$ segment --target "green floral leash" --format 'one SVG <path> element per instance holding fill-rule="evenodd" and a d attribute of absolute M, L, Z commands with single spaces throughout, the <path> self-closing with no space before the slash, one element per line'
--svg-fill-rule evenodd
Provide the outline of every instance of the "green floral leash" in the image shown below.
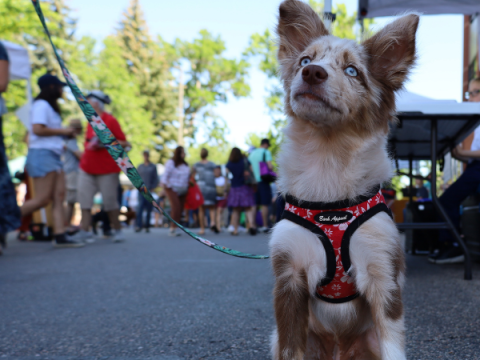
<path fill-rule="evenodd" d="M 161 213 L 168 219 L 173 222 L 188 235 L 207 246 L 223 253 L 237 257 L 253 259 L 268 259 L 267 255 L 258 255 L 245 253 L 216 244 L 199 236 L 185 228 L 172 219 L 168 213 L 155 202 L 153 198 L 136 169 L 128 157 L 126 152 L 102 120 L 90 105 L 82 93 L 77 86 L 59 55 L 55 46 L 53 43 L 41 9 L 39 0 L 31 0 L 48 37 L 67 83 L 86 118 L 100 140 L 121 169 L 127 176 L 132 183 L 147 200 Z"/>

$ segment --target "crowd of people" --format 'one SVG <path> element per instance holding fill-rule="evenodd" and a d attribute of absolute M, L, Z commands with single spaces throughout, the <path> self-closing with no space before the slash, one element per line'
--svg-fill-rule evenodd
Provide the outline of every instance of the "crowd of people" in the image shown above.
<path fill-rule="evenodd" d="M 21 178 L 26 184 L 31 179 L 23 204 L 18 208 L 14 189 L 9 176 L 3 173 L 1 188 L 4 205 L 11 208 L 7 215 L 2 212 L 1 244 L 5 245 L 5 233 L 20 228 L 18 240 L 27 240 L 33 213 L 51 204 L 52 231 L 54 247 L 81 247 L 94 241 L 98 222 L 102 223 L 103 234 L 112 238 L 114 243 L 126 240 L 122 231 L 121 215 L 125 224 L 133 223 L 135 231 L 150 230 L 153 206 L 132 187 L 125 191 L 119 182 L 120 168 L 94 133 L 93 129 L 89 124 L 84 132 L 81 120 L 72 119 L 67 126 L 63 127 L 59 102 L 66 84 L 54 75 L 46 74 L 38 79 L 39 92 L 32 105 L 26 141 L 28 146 L 25 168 Z M 251 235 L 268 231 L 272 224 L 269 214 L 273 205 L 272 180 L 265 180 L 261 174 L 261 162 L 272 173 L 272 155 L 268 149 L 270 145 L 268 139 L 263 139 L 259 149 L 253 149 L 246 155 L 237 147 L 232 148 L 227 164 L 216 164 L 208 159 L 208 149 L 201 149 L 201 160 L 191 166 L 185 160 L 185 149 L 180 145 L 174 150 L 172 158 L 167 161 L 161 176 L 157 173 L 157 166 L 150 161 L 150 154 L 148 150 L 143 151 L 144 162 L 138 166 L 138 172 L 159 203 L 167 207 L 174 222 L 168 223 L 170 236 L 179 236 L 176 223 L 199 227 L 199 235 L 204 235 L 207 228 L 217 234 L 227 227 L 234 236 L 243 228 Z M 116 118 L 104 109 L 112 101 L 108 95 L 98 90 L 93 90 L 85 97 L 122 146 L 128 151 L 132 148 Z M 79 225 L 73 225 L 72 220 L 78 212 L 75 204 L 79 204 L 81 219 Z M 2 150 L 2 171 L 7 170 L 5 152 Z M 155 224 L 165 221 L 160 214 L 156 214 Z M 192 191 L 201 201 L 191 202 Z M 0 92 L 6 90 L 6 85 L 0 82 Z M 2 54 L 0 50 L 0 76 L 2 69 Z M 84 135 L 83 147 L 78 145 Z M 4 105 L 0 100 L 0 111 Z"/>
<path fill-rule="evenodd" d="M 2 132 L 0 135 L 0 200 L 2 204 L 0 215 L 0 253 L 6 245 L 6 233 L 19 228 L 19 240 L 26 240 L 32 213 L 51 204 L 52 234 L 54 247 L 79 247 L 94 241 L 98 222 L 102 223 L 103 234 L 118 243 L 125 240 L 121 220 L 127 225 L 132 224 L 136 232 L 149 231 L 152 221 L 153 206 L 132 187 L 126 191 L 119 181 L 120 169 L 88 124 L 82 146 L 78 146 L 84 131 L 81 120 L 72 119 L 67 126 L 63 127 L 59 102 L 66 84 L 54 75 L 46 74 L 38 79 L 39 93 L 33 102 L 27 136 L 28 152 L 22 181 L 34 183 L 27 192 L 23 204 L 19 207 L 8 169 Z M 185 150 L 181 145 L 174 149 L 172 157 L 165 163 L 164 173 L 159 176 L 156 164 L 151 162 L 149 150 L 143 151 L 143 163 L 138 166 L 138 172 L 160 206 L 167 207 L 173 222 L 167 222 L 159 213 L 155 214 L 154 224 L 169 226 L 169 236 L 180 236 L 176 224 L 199 228 L 198 235 L 204 235 L 208 228 L 213 234 L 226 230 L 235 236 L 242 230 L 254 235 L 260 232 L 268 232 L 275 221 L 279 219 L 285 205 L 282 196 L 277 196 L 269 140 L 264 138 L 259 146 L 245 153 L 236 147 L 232 148 L 226 164 L 216 164 L 209 160 L 207 148 L 200 149 L 200 161 L 191 165 L 187 163 Z M 461 177 L 445 191 L 439 199 L 458 228 L 460 203 L 479 187 L 480 127 L 475 132 L 471 150 L 466 150 L 460 145 L 452 150 L 453 157 L 468 164 Z M 97 89 L 87 94 L 88 101 L 122 146 L 129 152 L 131 146 L 117 119 L 104 108 L 112 102 L 108 95 Z M 463 256 L 459 246 L 447 231 L 440 231 L 440 251 L 430 256 L 431 261 L 437 263 L 460 261 Z M 0 42 L 0 132 L 2 128 L 2 115 L 7 112 L 5 102 L 1 96 L 8 88 L 8 55 Z M 471 102 L 480 102 L 480 77 L 470 81 L 467 97 Z M 417 179 L 417 199 L 430 199 L 429 191 L 421 179 Z M 72 222 L 78 203 L 82 217 L 79 226 L 74 226 Z M 386 190 L 386 200 L 393 202 L 395 194 L 389 198 Z"/>
<path fill-rule="evenodd" d="M 256 235 L 258 231 L 267 232 L 273 223 L 269 216 L 272 212 L 274 201 L 272 193 L 272 181 L 268 181 L 262 178 L 260 171 L 260 162 L 272 170 L 272 155 L 268 149 L 270 144 L 268 139 L 263 139 L 260 148 L 252 150 L 249 155 L 243 154 L 239 148 L 235 147 L 231 150 L 227 164 L 222 165 L 214 163 L 208 160 L 208 149 L 202 148 L 200 154 L 201 160 L 190 167 L 185 160 L 185 149 L 180 146 L 175 149 L 173 158 L 167 161 L 164 173 L 161 178 L 161 185 L 169 201 L 171 208 L 171 216 L 176 223 L 187 222 L 182 220 L 184 214 L 187 219 L 187 214 L 184 210 L 189 194 L 194 194 L 192 190 L 196 185 L 203 199 L 196 210 L 189 207 L 189 211 L 194 213 L 193 219 L 197 218 L 200 229 L 199 235 L 204 235 L 206 228 L 210 228 L 213 233 L 218 233 L 229 223 L 228 229 L 232 235 L 239 235 L 240 223 L 244 224 L 249 234 Z M 176 224 L 171 222 L 169 235 L 178 237 L 179 233 L 176 230 Z M 262 212 L 259 220 L 256 216 L 258 208 Z M 245 221 L 240 221 L 241 213 L 245 213 Z"/>

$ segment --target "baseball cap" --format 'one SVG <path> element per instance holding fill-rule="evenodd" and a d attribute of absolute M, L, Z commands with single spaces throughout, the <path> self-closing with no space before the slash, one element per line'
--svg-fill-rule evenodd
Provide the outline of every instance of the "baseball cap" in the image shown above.
<path fill-rule="evenodd" d="M 92 97 L 104 103 L 105 104 L 109 104 L 111 103 L 111 99 L 108 95 L 103 92 L 99 90 L 94 90 L 87 94 L 86 98 Z"/>
<path fill-rule="evenodd" d="M 51 85 L 60 85 L 65 86 L 68 84 L 66 83 L 61 81 L 57 76 L 50 74 L 47 73 L 39 78 L 37 82 L 38 86 L 42 89 L 49 87 Z"/>

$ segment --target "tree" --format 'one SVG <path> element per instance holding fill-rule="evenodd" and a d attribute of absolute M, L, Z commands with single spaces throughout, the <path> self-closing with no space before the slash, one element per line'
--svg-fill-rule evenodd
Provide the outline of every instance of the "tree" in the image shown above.
<path fill-rule="evenodd" d="M 190 42 L 176 39 L 173 45 L 169 47 L 169 53 L 176 58 L 176 65 L 188 68 L 186 74 L 187 80 L 185 84 L 184 109 L 185 118 L 184 137 L 193 138 L 199 125 L 205 125 L 205 121 L 208 117 L 208 111 L 221 102 L 227 102 L 229 95 L 237 98 L 249 95 L 250 88 L 246 81 L 249 64 L 246 60 L 227 59 L 224 55 L 226 49 L 224 41 L 218 36 L 216 37 L 206 30 L 200 30 L 199 37 Z"/>
<path fill-rule="evenodd" d="M 32 81 L 33 95 L 37 94 L 39 90 L 36 81 L 38 77 L 48 72 L 54 73 L 62 78 L 59 66 L 47 37 L 30 0 L 0 0 L 0 12 L 2 20 L 0 24 L 0 38 L 14 42 L 23 46 L 29 50 L 32 67 Z M 93 40 L 85 37 L 80 40 L 86 47 L 78 46 L 77 40 L 74 36 L 76 21 L 71 15 L 71 9 L 61 0 L 44 0 L 41 5 L 54 43 L 58 48 L 61 55 L 72 72 L 80 63 L 84 63 L 88 52 L 93 48 Z M 23 140 L 26 130 L 16 116 L 14 112 L 27 101 L 25 81 L 12 81 L 5 96 L 7 107 L 9 111 L 4 118 L 4 133 L 7 155 L 11 158 L 26 154 L 27 148 Z M 79 116 L 80 112 L 73 99 L 65 96 L 62 102 L 62 116 L 65 120 L 73 116 Z M 80 74 L 79 80 L 90 71 L 85 71 Z"/>
<path fill-rule="evenodd" d="M 133 77 L 132 79 L 138 88 L 136 96 L 143 98 L 142 103 L 145 111 L 143 119 L 139 119 L 140 122 L 149 122 L 153 125 L 151 134 L 143 139 L 149 139 L 150 144 L 144 144 L 155 149 L 153 160 L 164 162 L 171 154 L 168 145 L 176 140 L 176 133 L 173 123 L 175 119 L 175 105 L 176 99 L 174 90 L 170 84 L 173 79 L 170 72 L 171 64 L 165 49 L 158 43 L 152 40 L 138 0 L 131 0 L 130 4 L 124 14 L 114 38 L 120 48 L 120 53 L 123 58 L 124 66 Z M 135 126 L 142 127 L 139 122 Z"/>
<path fill-rule="evenodd" d="M 209 152 L 209 160 L 219 165 L 222 165 L 227 163 L 232 146 L 225 138 L 228 133 L 228 127 L 225 121 L 221 118 L 211 113 L 206 113 L 204 116 L 204 141 L 197 142 L 190 144 L 187 150 L 189 163 L 193 164 L 200 161 L 200 150 L 205 147 Z"/>
<path fill-rule="evenodd" d="M 268 95 L 265 100 L 266 105 L 272 118 L 272 125 L 269 131 L 257 137 L 261 138 L 269 138 L 271 143 L 276 145 L 271 147 L 272 154 L 275 155 L 282 140 L 282 134 L 281 130 L 286 124 L 286 119 L 283 112 L 283 100 L 284 92 L 278 77 L 277 45 L 276 38 L 268 28 L 263 34 L 256 33 L 251 36 L 249 45 L 244 52 L 245 59 L 251 59 L 256 58 L 259 62 L 259 69 L 266 74 L 268 79 L 267 88 Z M 356 12 L 351 16 L 348 15 L 345 4 L 337 4 L 333 11 L 336 15 L 336 19 L 332 26 L 332 33 L 336 36 L 355 40 L 357 38 L 353 30 L 356 17 Z M 323 11 L 323 1 L 309 0 L 310 5 L 320 16 Z M 256 137 L 254 134 L 249 134 L 246 141 L 252 143 Z M 365 28 L 367 32 L 369 27 L 373 22 L 373 20 L 365 20 Z"/>

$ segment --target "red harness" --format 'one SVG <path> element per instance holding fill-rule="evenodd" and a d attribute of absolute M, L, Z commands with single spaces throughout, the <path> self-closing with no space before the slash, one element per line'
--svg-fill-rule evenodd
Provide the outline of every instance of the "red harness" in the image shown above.
<path fill-rule="evenodd" d="M 385 212 L 392 217 L 391 213 L 386 204 L 383 196 L 378 186 L 373 192 L 374 195 L 362 196 L 353 204 L 348 200 L 331 203 L 301 201 L 289 195 L 286 196 L 286 204 L 283 218 L 294 222 L 317 234 L 325 249 L 327 260 L 327 272 L 325 278 L 317 285 L 316 296 L 325 301 L 333 303 L 343 303 L 354 299 L 359 295 L 349 271 L 351 266 L 349 250 L 350 239 L 354 232 L 366 221 L 380 212 Z"/>

